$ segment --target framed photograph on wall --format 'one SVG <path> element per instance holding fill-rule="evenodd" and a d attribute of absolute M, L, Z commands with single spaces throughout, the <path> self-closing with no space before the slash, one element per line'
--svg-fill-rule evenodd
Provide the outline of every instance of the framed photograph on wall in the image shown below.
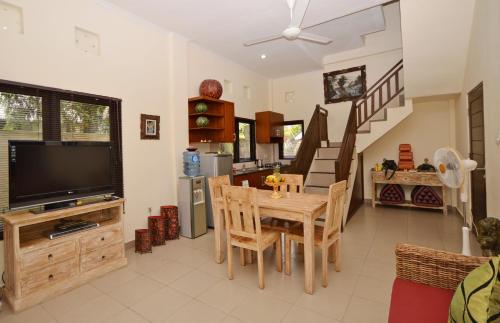
<path fill-rule="evenodd" d="M 141 138 L 142 139 L 154 139 L 159 140 L 160 138 L 160 116 L 141 114 L 140 130 Z"/>
<path fill-rule="evenodd" d="M 366 66 L 361 66 L 335 71 L 323 74 L 324 84 L 324 90 L 325 104 L 356 100 L 366 92 Z"/>

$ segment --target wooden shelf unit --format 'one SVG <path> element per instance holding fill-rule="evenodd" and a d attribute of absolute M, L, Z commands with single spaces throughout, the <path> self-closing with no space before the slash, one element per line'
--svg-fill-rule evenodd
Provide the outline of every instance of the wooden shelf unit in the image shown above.
<path fill-rule="evenodd" d="M 234 105 L 232 102 L 214 99 L 209 97 L 200 96 L 188 99 L 188 112 L 189 120 L 188 124 L 189 130 L 189 143 L 202 142 L 211 142 L 215 143 L 234 142 L 235 138 L 235 128 Z M 196 119 L 201 116 L 207 117 L 209 120 L 209 127 L 198 127 L 196 124 Z M 208 111 L 203 113 L 196 113 L 195 108 L 196 104 L 201 102 L 205 103 L 208 107 Z"/>
<path fill-rule="evenodd" d="M 27 211 L 16 211 L 4 215 L 5 281 L 5 298 L 14 311 L 20 311 L 41 302 L 46 299 L 63 293 L 85 283 L 94 278 L 121 267 L 127 264 L 124 247 L 123 220 L 123 199 L 113 201 L 93 203 L 65 209 L 50 211 L 40 214 L 34 214 Z M 71 234 L 52 240 L 48 238 L 43 234 L 62 219 L 82 219 L 97 222 L 100 226 L 96 228 Z"/>
<path fill-rule="evenodd" d="M 371 173 L 372 181 L 372 207 L 379 205 L 386 205 L 408 207 L 414 208 L 431 209 L 442 210 L 443 214 L 447 215 L 447 205 L 446 188 L 439 179 L 437 173 L 433 172 L 402 171 L 396 171 L 396 174 L 389 180 L 386 179 L 383 171 L 372 171 Z M 415 186 L 419 185 L 436 187 L 441 190 L 443 205 L 441 206 L 425 206 L 412 204 L 412 201 L 405 201 L 404 203 L 396 204 L 383 204 L 377 197 L 377 184 L 398 184 L 404 186 Z"/>
<path fill-rule="evenodd" d="M 265 111 L 261 112 L 255 112 L 256 124 L 256 143 L 282 143 L 284 135 L 284 114 L 278 113 L 271 111 Z"/>

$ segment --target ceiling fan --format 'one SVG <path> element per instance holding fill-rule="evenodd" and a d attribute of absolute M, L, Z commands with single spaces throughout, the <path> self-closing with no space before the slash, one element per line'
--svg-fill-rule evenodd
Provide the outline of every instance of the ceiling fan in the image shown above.
<path fill-rule="evenodd" d="M 309 2 L 309 0 L 286 0 L 287 3 L 290 9 L 290 24 L 281 34 L 269 36 L 254 40 L 244 43 L 244 46 L 250 46 L 266 42 L 283 38 L 291 41 L 299 39 L 324 45 L 326 45 L 332 42 L 332 40 L 326 37 L 321 36 L 309 33 L 302 32 L 300 26 L 305 15 Z"/>

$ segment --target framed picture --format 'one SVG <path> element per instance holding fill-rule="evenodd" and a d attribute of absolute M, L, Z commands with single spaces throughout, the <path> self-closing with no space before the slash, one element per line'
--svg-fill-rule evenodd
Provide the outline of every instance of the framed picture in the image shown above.
<path fill-rule="evenodd" d="M 366 90 L 366 70 L 365 65 L 336 71 L 323 74 L 324 84 L 324 90 L 325 104 L 356 100 L 364 94 Z"/>
<path fill-rule="evenodd" d="M 141 114 L 140 130 L 141 138 L 142 139 L 154 139 L 159 140 L 160 138 L 160 116 Z"/>

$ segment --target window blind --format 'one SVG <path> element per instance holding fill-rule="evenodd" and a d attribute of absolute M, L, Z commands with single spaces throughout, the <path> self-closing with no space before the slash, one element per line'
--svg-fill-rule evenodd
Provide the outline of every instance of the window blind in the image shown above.
<path fill-rule="evenodd" d="M 0 213 L 7 212 L 9 205 L 8 196 L 9 192 L 8 175 L 8 140 L 42 140 L 43 135 L 42 128 L 42 97 L 38 96 L 30 95 L 17 94 L 5 92 L 0 92 Z M 3 223 L 0 219 L 0 231 L 3 235 Z"/>
<path fill-rule="evenodd" d="M 103 105 L 93 104 L 74 101 L 60 100 L 61 137 L 62 141 L 110 141 L 110 115 L 109 106 Z"/>

